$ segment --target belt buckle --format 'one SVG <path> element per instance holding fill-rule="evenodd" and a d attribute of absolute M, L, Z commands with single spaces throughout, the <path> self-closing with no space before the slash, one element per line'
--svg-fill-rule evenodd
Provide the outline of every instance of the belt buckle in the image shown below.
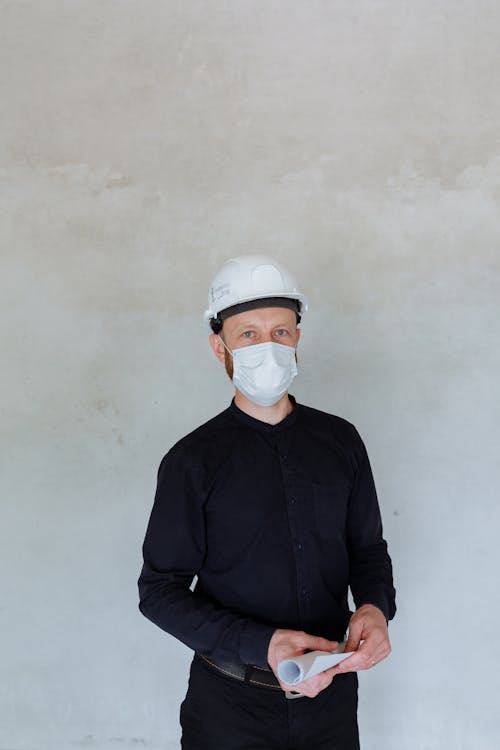
<path fill-rule="evenodd" d="M 285 691 L 285 697 L 290 700 L 305 697 L 304 694 L 299 693 L 294 691 Z"/>

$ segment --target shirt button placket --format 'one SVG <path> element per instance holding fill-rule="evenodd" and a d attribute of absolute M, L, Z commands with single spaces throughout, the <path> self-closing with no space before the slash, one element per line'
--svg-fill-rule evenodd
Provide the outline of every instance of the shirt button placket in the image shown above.
<path fill-rule="evenodd" d="M 307 588 L 305 584 L 305 579 L 306 569 L 304 561 L 304 549 L 303 542 L 301 538 L 300 517 L 297 511 L 297 504 L 298 500 L 296 488 L 294 482 L 292 469 L 290 468 L 288 448 L 283 435 L 277 435 L 277 443 L 280 460 L 289 526 L 291 534 L 293 551 L 295 560 L 299 614 L 300 621 L 304 620 L 305 609 L 307 605 Z"/>

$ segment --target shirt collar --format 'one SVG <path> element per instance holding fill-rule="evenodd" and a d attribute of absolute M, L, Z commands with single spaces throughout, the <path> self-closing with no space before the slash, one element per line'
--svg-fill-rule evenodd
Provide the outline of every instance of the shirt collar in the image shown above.
<path fill-rule="evenodd" d="M 300 406 L 292 395 L 288 393 L 288 397 L 294 408 L 283 420 L 273 425 L 260 420 L 246 413 L 236 406 L 233 398 L 229 407 L 229 410 L 233 417 L 252 428 L 267 432 L 277 432 L 288 428 L 295 423 Z"/>

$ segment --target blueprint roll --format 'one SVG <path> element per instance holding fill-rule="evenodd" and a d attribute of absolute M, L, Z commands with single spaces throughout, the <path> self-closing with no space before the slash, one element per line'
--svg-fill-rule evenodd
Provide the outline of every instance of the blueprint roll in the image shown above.
<path fill-rule="evenodd" d="M 346 643 L 342 641 L 334 652 L 317 651 L 313 651 L 291 659 L 284 660 L 278 664 L 278 676 L 283 683 L 290 685 L 295 685 L 328 669 L 336 665 L 353 654 L 350 652 L 344 653 Z"/>

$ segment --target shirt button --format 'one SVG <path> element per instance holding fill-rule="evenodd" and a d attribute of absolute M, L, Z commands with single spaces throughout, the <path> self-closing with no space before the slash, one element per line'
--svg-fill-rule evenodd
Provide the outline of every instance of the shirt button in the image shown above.
<path fill-rule="evenodd" d="M 296 545 L 297 550 L 302 550 L 302 544 L 301 542 L 297 542 Z"/>
<path fill-rule="evenodd" d="M 283 454 L 281 458 L 282 458 L 283 461 L 286 461 L 288 457 L 288 455 L 287 454 Z"/>
<path fill-rule="evenodd" d="M 290 497 L 289 502 L 291 506 L 295 505 L 296 499 L 295 501 L 295 497 Z"/>
<path fill-rule="evenodd" d="M 307 591 L 306 587 L 302 587 L 300 592 L 303 597 L 306 595 Z"/>

